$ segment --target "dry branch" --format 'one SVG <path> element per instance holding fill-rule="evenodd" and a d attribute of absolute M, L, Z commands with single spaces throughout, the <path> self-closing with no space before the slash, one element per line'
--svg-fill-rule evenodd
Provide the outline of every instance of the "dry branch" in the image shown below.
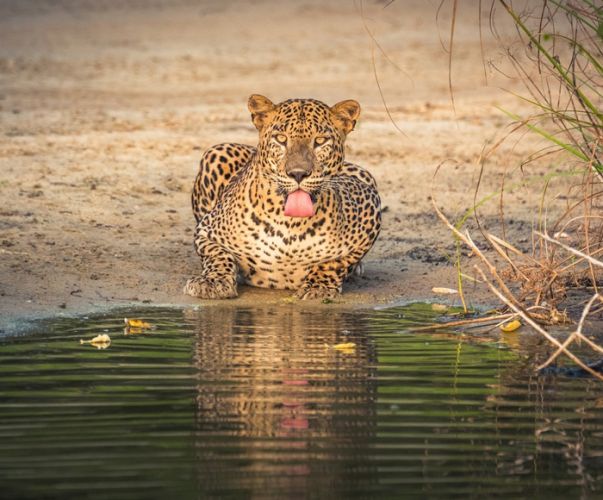
<path fill-rule="evenodd" d="M 582 330 L 586 319 L 594 302 L 598 298 L 603 300 L 603 296 L 598 294 L 594 294 L 589 301 L 583 311 L 576 330 L 568 337 L 558 350 L 549 357 L 547 360 L 536 369 L 540 370 L 546 367 L 556 359 L 561 353 L 565 351 L 570 344 L 577 338 L 579 338 L 587 343 L 590 347 L 599 352 L 603 353 L 603 349 L 582 334 Z"/>
<path fill-rule="evenodd" d="M 597 260 L 592 257 L 557 240 L 547 235 L 547 234 L 536 231 L 535 230 L 535 234 L 546 240 L 559 246 L 569 252 L 582 258 L 583 259 L 596 266 L 603 268 L 603 262 Z"/>

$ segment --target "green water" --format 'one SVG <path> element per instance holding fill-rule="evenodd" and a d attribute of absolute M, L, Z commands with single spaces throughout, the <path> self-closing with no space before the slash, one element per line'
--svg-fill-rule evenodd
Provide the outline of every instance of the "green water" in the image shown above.
<path fill-rule="evenodd" d="M 532 362 L 512 343 L 464 344 L 452 335 L 409 334 L 407 326 L 433 320 L 429 306 L 418 305 L 379 311 L 301 310 L 294 305 L 248 309 L 214 307 L 198 311 L 155 309 L 41 323 L 34 333 L 0 339 L 0 498 L 269 498 L 489 498 L 603 498 L 603 385 L 591 379 L 534 376 Z M 124 334 L 122 317 L 143 317 L 157 328 L 143 334 Z M 104 332 L 112 336 L 107 350 L 78 343 Z M 339 352 L 333 345 L 353 342 L 356 348 Z"/>

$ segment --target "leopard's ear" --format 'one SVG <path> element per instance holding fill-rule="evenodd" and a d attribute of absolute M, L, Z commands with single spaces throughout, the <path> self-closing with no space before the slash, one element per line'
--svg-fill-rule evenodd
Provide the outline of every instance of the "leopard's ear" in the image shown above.
<path fill-rule="evenodd" d="M 358 102 L 354 100 L 345 100 L 336 104 L 330 108 L 332 114 L 332 118 L 335 125 L 346 134 L 352 131 L 360 114 L 360 106 Z"/>
<path fill-rule="evenodd" d="M 268 123 L 275 109 L 275 105 L 267 98 L 258 94 L 252 94 L 248 100 L 248 108 L 251 113 L 252 120 L 257 129 L 260 130 Z"/>

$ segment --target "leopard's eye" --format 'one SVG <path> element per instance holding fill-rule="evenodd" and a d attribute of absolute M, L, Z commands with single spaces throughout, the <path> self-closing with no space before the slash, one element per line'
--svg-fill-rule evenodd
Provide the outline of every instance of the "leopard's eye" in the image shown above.
<path fill-rule="evenodd" d="M 315 148 L 325 144 L 327 142 L 328 138 L 326 137 L 316 137 L 314 141 Z"/>
<path fill-rule="evenodd" d="M 284 134 L 276 134 L 274 137 L 276 141 L 283 145 L 285 145 L 287 142 L 287 136 Z"/>

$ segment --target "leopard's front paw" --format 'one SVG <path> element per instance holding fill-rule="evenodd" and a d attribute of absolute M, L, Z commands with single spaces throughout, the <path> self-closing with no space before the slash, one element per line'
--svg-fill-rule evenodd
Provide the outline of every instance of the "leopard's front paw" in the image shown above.
<path fill-rule="evenodd" d="M 302 300 L 317 300 L 334 299 L 338 297 L 340 293 L 339 289 L 325 287 L 313 286 L 311 287 L 303 287 L 296 293 L 296 297 Z"/>
<path fill-rule="evenodd" d="M 237 297 L 236 282 L 232 282 L 228 279 L 222 280 L 212 279 L 197 277 L 193 277 L 187 281 L 183 291 L 185 294 L 204 299 L 224 299 Z"/>

